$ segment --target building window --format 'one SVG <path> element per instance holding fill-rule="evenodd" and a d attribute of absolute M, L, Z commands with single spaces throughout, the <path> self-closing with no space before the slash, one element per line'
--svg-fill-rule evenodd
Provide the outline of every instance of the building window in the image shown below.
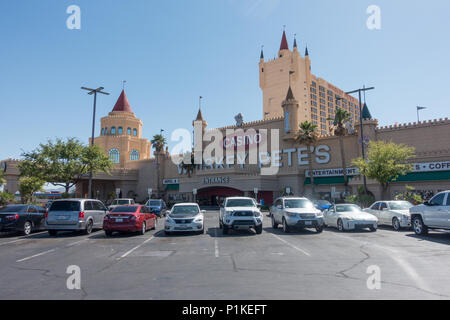
<path fill-rule="evenodd" d="M 127 135 L 131 135 L 131 128 L 127 128 Z"/>
<path fill-rule="evenodd" d="M 139 160 L 140 156 L 140 154 L 138 150 L 132 150 L 130 153 L 130 160 L 134 161 L 135 160 Z"/>
<path fill-rule="evenodd" d="M 101 136 L 105 135 L 104 134 L 104 128 L 102 128 L 101 131 Z"/>
<path fill-rule="evenodd" d="M 115 127 L 111 127 L 110 135 L 111 133 L 111 135 L 115 135 L 116 133 L 116 128 Z"/>
<path fill-rule="evenodd" d="M 109 128 L 105 127 L 104 135 L 108 135 L 108 129 Z"/>
<path fill-rule="evenodd" d="M 316 82 L 312 81 L 311 85 L 313 86 L 311 87 L 316 87 Z"/>
<path fill-rule="evenodd" d="M 123 129 L 124 128 L 120 127 L 118 129 L 118 134 L 121 135 L 123 134 Z"/>
<path fill-rule="evenodd" d="M 109 159 L 112 163 L 116 164 L 120 163 L 120 153 L 118 149 L 114 148 L 112 149 L 110 149 L 108 153 Z"/>
<path fill-rule="evenodd" d="M 137 130 L 135 127 L 133 130 L 133 136 L 137 136 Z"/>

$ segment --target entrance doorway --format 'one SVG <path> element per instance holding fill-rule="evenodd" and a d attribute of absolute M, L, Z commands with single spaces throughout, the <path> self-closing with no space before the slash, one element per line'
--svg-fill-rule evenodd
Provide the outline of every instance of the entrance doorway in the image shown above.
<path fill-rule="evenodd" d="M 218 207 L 223 201 L 226 197 L 240 196 L 244 196 L 244 191 L 228 187 L 208 187 L 210 188 L 205 188 L 198 190 L 197 198 L 199 205 L 204 206 Z"/>

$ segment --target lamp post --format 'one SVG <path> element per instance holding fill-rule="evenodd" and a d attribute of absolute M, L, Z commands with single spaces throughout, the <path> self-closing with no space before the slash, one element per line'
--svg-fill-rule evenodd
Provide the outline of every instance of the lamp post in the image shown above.
<path fill-rule="evenodd" d="M 362 108 L 361 95 L 362 94 L 360 93 L 376 89 L 374 87 L 366 88 L 364 87 L 359 89 L 348 92 L 345 93 L 348 94 L 352 94 L 358 92 L 359 103 L 360 123 L 361 142 L 362 150 L 362 156 L 364 160 L 365 158 L 365 154 L 364 133 L 363 127 Z M 366 176 L 363 176 L 364 186 L 365 193 L 367 194 L 367 181 Z"/>
<path fill-rule="evenodd" d="M 89 91 L 88 95 L 94 95 L 93 114 L 92 129 L 91 146 L 95 145 L 94 144 L 95 127 L 96 107 L 96 103 L 97 93 L 100 93 L 105 95 L 109 95 L 109 93 L 102 91 L 105 88 L 101 87 L 100 87 L 96 89 L 87 88 L 85 87 L 81 87 L 81 89 Z M 89 174 L 88 195 L 89 198 L 92 198 L 92 178 L 93 174 L 91 169 Z"/>

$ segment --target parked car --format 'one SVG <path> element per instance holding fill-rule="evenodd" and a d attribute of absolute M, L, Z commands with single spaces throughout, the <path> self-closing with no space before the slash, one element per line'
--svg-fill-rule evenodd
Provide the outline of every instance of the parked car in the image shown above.
<path fill-rule="evenodd" d="M 82 231 L 86 234 L 90 234 L 95 229 L 102 229 L 104 217 L 109 211 L 103 204 L 101 201 L 92 199 L 65 199 L 63 200 L 55 200 L 48 210 L 45 221 L 45 225 L 50 235 L 55 236 L 58 231 Z"/>
<path fill-rule="evenodd" d="M 324 221 L 325 225 L 330 227 L 334 227 L 341 231 L 360 229 L 368 228 L 374 233 L 377 229 L 378 219 L 374 216 L 368 213 L 363 211 L 360 207 L 354 204 L 336 204 L 331 206 L 328 210 L 324 212 Z"/>
<path fill-rule="evenodd" d="M 421 205 L 409 208 L 410 211 L 413 228 L 416 234 L 421 235 L 427 234 L 430 229 L 443 229 L 450 230 L 450 191 L 444 191 L 436 195 L 430 200 Z"/>
<path fill-rule="evenodd" d="M 378 201 L 373 204 L 368 208 L 364 210 L 364 211 L 373 215 L 378 218 L 378 225 L 387 225 L 392 226 L 394 230 L 399 231 L 403 228 L 407 228 L 411 227 L 411 216 L 408 210 L 413 206 L 410 202 L 406 201 Z"/>
<path fill-rule="evenodd" d="M 155 214 L 159 217 L 166 216 L 167 214 L 167 207 L 165 202 L 161 199 L 149 199 L 146 204 L 146 205 L 150 210 L 151 212 Z"/>
<path fill-rule="evenodd" d="M 322 212 L 329 209 L 332 205 L 329 201 L 325 200 L 314 200 L 313 202 L 316 208 L 322 211 Z"/>
<path fill-rule="evenodd" d="M 283 197 L 275 200 L 274 204 L 270 209 L 271 213 L 272 227 L 276 229 L 280 225 L 282 225 L 283 231 L 287 233 L 294 228 L 315 228 L 318 233 L 323 232 L 323 215 L 322 211 L 315 208 L 313 202 L 306 198 Z"/>
<path fill-rule="evenodd" d="M 200 209 L 199 205 L 196 203 L 180 203 L 174 205 L 167 216 L 165 222 L 165 234 L 170 235 L 177 232 L 196 232 L 202 234 L 204 233 L 204 215 L 205 211 Z"/>
<path fill-rule="evenodd" d="M 44 208 L 32 205 L 8 205 L 0 209 L 0 231 L 18 231 L 24 235 L 29 235 L 32 231 L 43 230 L 45 229 L 45 210 Z"/>
<path fill-rule="evenodd" d="M 223 232 L 223 234 L 228 234 L 230 229 L 246 229 L 248 230 L 253 228 L 257 234 L 261 234 L 263 229 L 263 218 L 258 205 L 254 199 L 245 197 L 230 197 L 225 199 L 220 208 L 219 219 L 219 225 Z"/>
<path fill-rule="evenodd" d="M 117 206 L 104 217 L 103 226 L 106 236 L 111 236 L 115 232 L 138 232 L 143 236 L 147 230 L 155 229 L 156 225 L 156 215 L 150 212 L 150 211 L 145 205 L 126 205 L 124 206 Z"/>
<path fill-rule="evenodd" d="M 114 199 L 110 205 L 109 204 L 108 208 L 110 211 L 114 209 L 116 207 L 126 205 L 134 205 L 135 203 L 134 199 L 128 198 L 121 198 L 119 199 Z"/>

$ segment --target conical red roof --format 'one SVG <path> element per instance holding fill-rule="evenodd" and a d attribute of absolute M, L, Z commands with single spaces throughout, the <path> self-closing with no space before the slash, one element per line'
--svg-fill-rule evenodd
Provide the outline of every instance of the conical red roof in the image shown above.
<path fill-rule="evenodd" d="M 125 92 L 123 89 L 112 111 L 114 112 L 118 111 L 127 112 L 133 112 L 130 105 Z"/>
<path fill-rule="evenodd" d="M 280 47 L 280 50 L 289 50 L 288 44 L 286 36 L 285 31 L 283 31 L 282 39 Z"/>

